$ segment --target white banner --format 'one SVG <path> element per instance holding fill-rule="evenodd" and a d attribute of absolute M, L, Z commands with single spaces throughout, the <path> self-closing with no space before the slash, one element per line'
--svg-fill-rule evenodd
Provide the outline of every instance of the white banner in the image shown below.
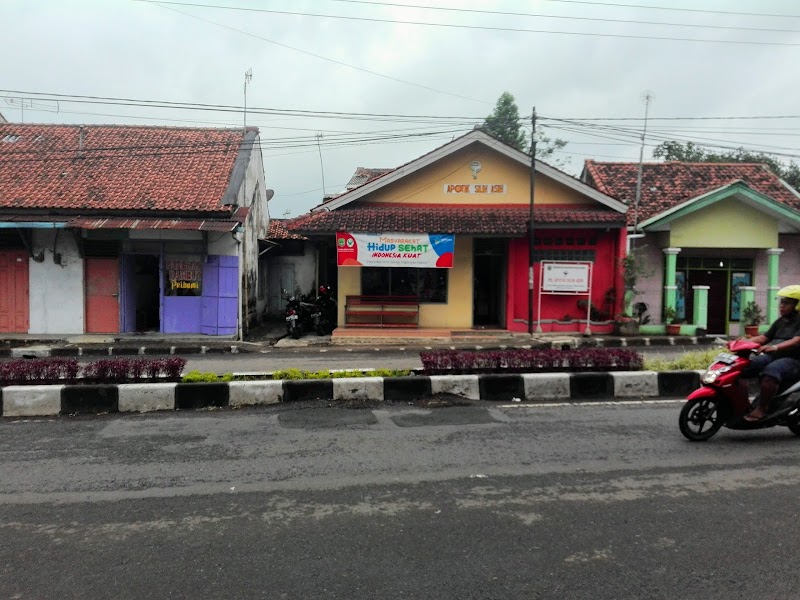
<path fill-rule="evenodd" d="M 589 290 L 589 278 L 590 264 L 567 264 L 555 262 L 541 262 L 542 276 L 541 292 L 558 292 L 587 293 Z"/>
<path fill-rule="evenodd" d="M 338 266 L 412 267 L 421 268 L 452 268 L 454 256 L 454 235 L 448 234 L 384 233 L 378 234 L 337 232 L 336 237 Z"/>

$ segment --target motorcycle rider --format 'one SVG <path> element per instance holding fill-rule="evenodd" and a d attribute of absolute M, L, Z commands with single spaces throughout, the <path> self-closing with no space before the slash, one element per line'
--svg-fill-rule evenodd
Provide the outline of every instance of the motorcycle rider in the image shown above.
<path fill-rule="evenodd" d="M 781 288 L 778 292 L 780 317 L 774 322 L 766 333 L 755 337 L 750 340 L 760 345 L 748 368 L 743 371 L 742 377 L 751 377 L 760 376 L 760 399 L 756 408 L 743 418 L 747 421 L 753 422 L 764 418 L 768 412 L 770 403 L 777 393 L 784 381 L 797 381 L 800 377 L 800 302 L 800 285 L 791 285 Z"/>

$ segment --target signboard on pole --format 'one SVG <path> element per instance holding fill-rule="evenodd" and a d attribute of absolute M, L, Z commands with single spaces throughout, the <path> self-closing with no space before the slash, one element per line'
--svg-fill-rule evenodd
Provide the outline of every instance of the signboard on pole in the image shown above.
<path fill-rule="evenodd" d="M 337 232 L 336 236 L 337 258 L 337 266 L 404 267 L 429 268 L 452 268 L 454 255 L 454 235 L 450 234 L 382 233 L 378 234 Z"/>
<path fill-rule="evenodd" d="M 588 293 L 590 288 L 590 267 L 589 263 L 573 263 L 541 262 L 542 274 L 542 282 L 541 291 L 553 293 Z"/>
<path fill-rule="evenodd" d="M 540 281 L 537 313 L 540 319 L 537 328 L 537 332 L 541 332 L 541 298 L 543 294 L 556 295 L 587 295 L 586 327 L 584 331 L 587 335 L 592 333 L 590 324 L 591 312 L 592 274 L 593 262 L 561 261 L 541 261 L 540 266 Z"/>

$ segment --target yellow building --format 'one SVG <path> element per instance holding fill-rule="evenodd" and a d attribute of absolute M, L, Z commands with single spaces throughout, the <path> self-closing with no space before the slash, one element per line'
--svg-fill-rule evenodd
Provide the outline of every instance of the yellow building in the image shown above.
<path fill-rule="evenodd" d="M 625 204 L 538 160 L 535 165 L 534 229 L 536 265 L 533 296 L 528 289 L 528 231 L 531 208 L 531 157 L 477 129 L 406 164 L 382 174 L 326 202 L 290 224 L 291 230 L 315 239 L 336 239 L 338 256 L 337 283 L 340 335 L 349 330 L 362 331 L 377 327 L 433 329 L 446 336 L 475 328 L 526 331 L 534 325 L 542 330 L 582 331 L 587 327 L 588 299 L 595 308 L 590 325 L 598 331 L 610 331 L 612 317 L 619 308 L 620 260 L 625 250 Z M 558 295 L 548 293 L 557 276 L 539 269 L 540 264 L 575 264 L 576 281 L 590 274 L 591 286 L 584 294 L 570 289 Z M 534 304 L 534 320 L 528 321 L 530 297 Z"/>

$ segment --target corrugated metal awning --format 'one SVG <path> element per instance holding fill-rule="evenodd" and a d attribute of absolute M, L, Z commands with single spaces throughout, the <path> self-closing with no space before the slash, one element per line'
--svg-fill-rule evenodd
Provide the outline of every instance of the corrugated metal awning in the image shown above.
<path fill-rule="evenodd" d="M 87 229 L 119 229 L 142 230 L 185 230 L 223 232 L 231 232 L 242 224 L 238 221 L 224 220 L 162 219 L 116 218 L 99 218 L 79 217 L 72 219 L 68 222 L 68 227 Z"/>

